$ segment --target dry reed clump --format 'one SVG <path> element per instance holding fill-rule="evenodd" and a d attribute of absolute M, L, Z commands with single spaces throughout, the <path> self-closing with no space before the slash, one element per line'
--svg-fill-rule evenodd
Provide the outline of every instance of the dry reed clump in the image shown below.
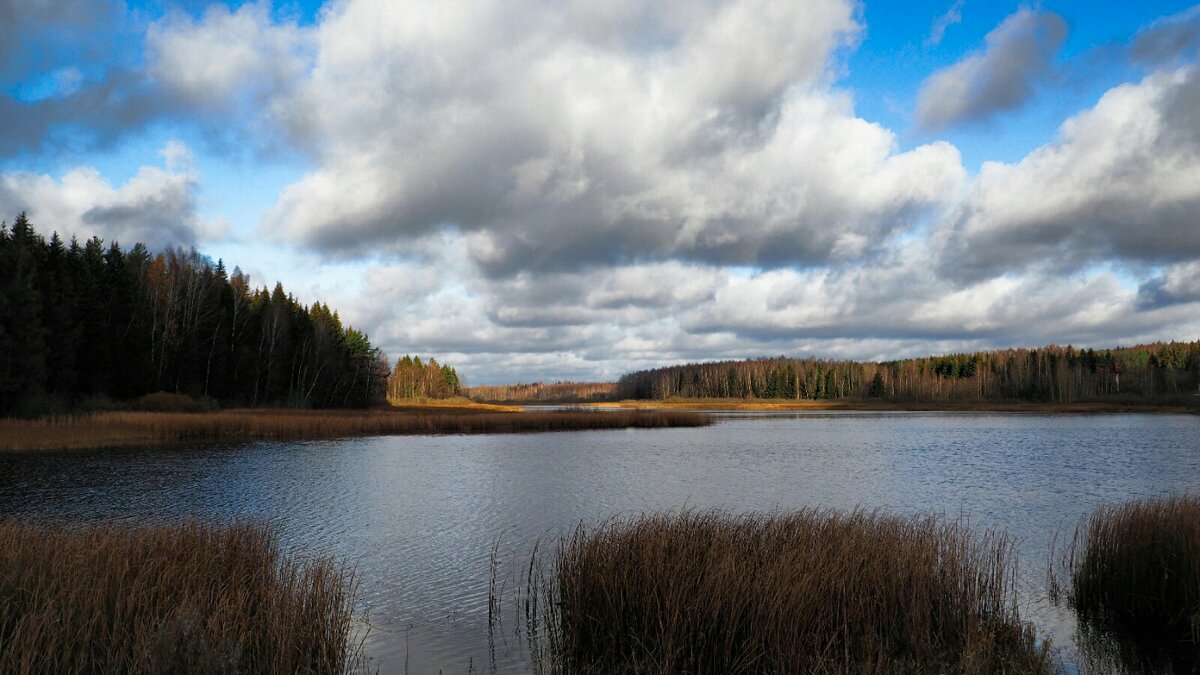
<path fill-rule="evenodd" d="M 545 673 L 1056 673 L 1048 644 L 1040 644 L 1032 625 L 1020 619 L 1014 595 L 1015 567 L 1011 541 L 1003 534 L 974 535 L 962 524 L 933 517 L 904 519 L 863 511 L 804 510 L 793 514 L 736 517 L 717 512 L 652 515 L 612 520 L 593 529 L 583 525 L 559 541 L 551 571 L 532 559 L 524 598 L 525 628 L 537 668 Z"/>
<path fill-rule="evenodd" d="M 1119 664 L 1122 668 L 1135 672 L 1163 670 L 1186 673 L 1200 672 L 1200 496 L 1178 496 L 1170 498 L 1138 500 L 1100 507 L 1077 527 L 1071 543 L 1051 573 L 1052 600 L 1061 601 L 1064 589 L 1067 604 L 1075 610 L 1088 639 L 1081 641 L 1082 648 L 1099 654 L 1084 654 L 1085 658 Z"/>
<path fill-rule="evenodd" d="M 268 526 L 255 523 L 212 525 L 192 523 L 135 527 L 126 525 L 48 526 L 8 521 L 0 523 L 0 673 L 338 673 L 358 664 L 358 646 L 350 639 L 353 582 L 347 570 L 327 559 L 301 559 L 282 555 L 277 537 Z"/>
<path fill-rule="evenodd" d="M 0 450 L 73 449 L 162 444 L 185 442 L 314 439 L 372 435 L 507 433 L 628 428 L 652 428 L 702 426 L 712 423 L 711 417 L 694 413 L 629 411 L 607 413 L 578 410 L 516 413 L 478 412 L 469 409 L 435 413 L 430 410 L 406 411 L 402 409 L 355 411 L 239 410 L 195 414 L 160 412 L 112 412 L 35 420 L 0 419 Z"/>

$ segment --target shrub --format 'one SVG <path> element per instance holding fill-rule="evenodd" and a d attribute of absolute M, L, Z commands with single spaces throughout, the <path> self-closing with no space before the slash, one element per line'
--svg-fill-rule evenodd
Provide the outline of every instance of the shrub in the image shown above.
<path fill-rule="evenodd" d="M 566 673 L 1049 673 L 1055 670 L 1047 644 L 1040 644 L 1031 625 L 1020 620 L 1015 599 L 1015 567 L 1011 542 L 1002 534 L 973 535 L 963 524 L 933 517 L 905 519 L 863 511 L 804 510 L 793 514 L 734 517 L 720 512 L 688 512 L 613 519 L 594 528 L 582 525 L 559 541 L 550 571 L 532 559 L 525 592 L 526 626 L 539 670 Z"/>
<path fill-rule="evenodd" d="M 1114 661 L 1134 671 L 1170 668 L 1178 672 L 1200 672 L 1200 496 L 1179 496 L 1160 499 L 1137 500 L 1099 508 L 1077 527 L 1071 544 L 1051 574 L 1052 600 L 1061 601 L 1062 590 L 1066 588 L 1066 603 L 1076 611 L 1085 637 L 1083 648 L 1111 653 L 1086 655 L 1090 659 Z"/>
<path fill-rule="evenodd" d="M 254 523 L 215 525 L 192 523 L 136 527 L 112 524 L 72 527 L 0 522 L 0 672 L 337 673 L 354 664 L 357 650 L 350 638 L 353 582 L 346 570 L 328 559 L 302 559 L 283 556 L 272 528 Z"/>

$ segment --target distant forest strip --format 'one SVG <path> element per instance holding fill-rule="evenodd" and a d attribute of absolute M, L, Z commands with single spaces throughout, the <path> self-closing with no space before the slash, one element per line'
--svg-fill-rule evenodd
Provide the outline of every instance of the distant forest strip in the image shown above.
<path fill-rule="evenodd" d="M 484 402 L 523 403 L 577 403 L 613 400 L 617 392 L 617 384 L 609 382 L 559 382 L 548 384 L 539 383 L 506 385 L 478 386 L 465 388 L 462 393 L 472 400 Z"/>
<path fill-rule="evenodd" d="M 800 400 L 872 399 L 899 402 L 998 401 L 1002 400 L 1065 403 L 1135 396 L 1148 401 L 1191 404 L 1200 392 L 1200 341 L 1149 344 L 1100 351 L 1053 345 L 1038 349 L 1015 349 L 898 360 L 879 363 L 784 357 L 689 364 L 635 372 L 622 376 L 617 384 L 618 398 L 647 400 L 721 398 L 789 399 Z"/>
<path fill-rule="evenodd" d="M 56 233 L 46 241 L 22 213 L 10 227 L 0 226 L 0 415 L 33 415 L 64 411 L 106 399 L 129 400 L 158 390 L 212 399 L 224 404 L 306 407 L 362 407 L 383 400 L 389 371 L 385 354 L 373 347 L 366 334 L 343 325 L 337 312 L 319 301 L 305 308 L 277 282 L 273 290 L 252 287 L 248 276 L 235 267 L 232 273 L 193 250 L 171 248 L 154 255 L 141 243 L 125 250 L 116 241 L 106 246 L 100 238 L 64 243 Z"/>

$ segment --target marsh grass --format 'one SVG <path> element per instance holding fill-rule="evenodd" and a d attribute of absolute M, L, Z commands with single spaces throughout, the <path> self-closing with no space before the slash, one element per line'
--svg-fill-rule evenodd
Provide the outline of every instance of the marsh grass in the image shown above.
<path fill-rule="evenodd" d="M 1073 608 L 1080 622 L 1081 661 L 1105 664 L 1096 672 L 1112 672 L 1118 667 L 1129 672 L 1200 673 L 1200 496 L 1178 496 L 1160 499 L 1137 500 L 1098 508 L 1076 528 L 1070 545 L 1060 554 L 1051 553 L 1050 586 L 1052 599 Z"/>
<path fill-rule="evenodd" d="M 134 527 L 125 525 L 50 526 L 0 521 L 0 673 L 340 673 L 361 664 L 359 649 L 350 637 L 354 583 L 348 570 L 329 560 L 285 556 L 271 527 L 255 523 L 212 525 L 193 523 Z"/>
<path fill-rule="evenodd" d="M 865 511 L 802 510 L 793 514 L 733 516 L 720 512 L 686 512 L 613 519 L 595 526 L 582 525 L 559 539 L 547 561 L 535 546 L 517 602 L 521 639 L 527 641 L 537 671 L 557 673 L 1057 673 L 1049 648 L 1019 616 L 1014 589 L 1016 571 L 1012 542 L 1002 533 L 973 534 L 964 524 L 935 517 L 898 518 Z"/>
<path fill-rule="evenodd" d="M 467 408 L 418 407 L 410 409 L 349 411 L 345 410 L 237 410 L 203 413 L 136 412 L 110 412 L 33 420 L 0 419 L 0 450 L 81 449 L 190 442 L 315 439 L 372 435 L 506 433 L 600 429 L 702 426 L 712 423 L 710 417 L 694 413 L 662 411 L 632 411 L 602 412 L 577 410 L 537 412 L 497 412 Z"/>

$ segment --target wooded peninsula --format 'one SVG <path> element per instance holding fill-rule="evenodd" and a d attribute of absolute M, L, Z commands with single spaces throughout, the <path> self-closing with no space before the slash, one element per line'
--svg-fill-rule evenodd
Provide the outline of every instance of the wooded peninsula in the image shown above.
<path fill-rule="evenodd" d="M 871 362 L 787 356 L 684 364 L 628 373 L 615 382 L 564 382 L 467 387 L 457 370 L 430 357 L 404 355 L 392 369 L 386 355 L 361 331 L 344 324 L 336 310 L 319 301 L 305 307 L 279 283 L 255 288 L 246 274 L 194 251 L 170 247 L 156 254 L 140 243 L 128 249 L 97 239 L 64 242 L 55 232 L 46 240 L 22 213 L 10 226 L 0 224 L 0 417 L 37 418 L 107 412 L 191 413 L 235 409 L 374 409 L 426 413 L 421 402 L 450 401 L 437 414 L 443 421 L 479 402 L 530 404 L 630 402 L 628 406 L 729 407 L 759 406 L 842 407 L 1018 406 L 1022 411 L 1088 405 L 1135 409 L 1161 407 L 1200 409 L 1200 341 L 1157 343 L 1099 350 L 1056 345 Z M 290 431 L 279 431 L 260 414 L 236 418 L 237 438 L 326 436 L 339 433 L 389 433 L 486 431 L 479 421 L 439 425 L 377 418 L 331 427 L 327 417 L 301 422 L 288 416 Z M 218 429 L 198 433 L 173 428 L 170 432 L 109 434 L 117 438 L 224 438 Z M 501 424 L 505 429 L 590 428 L 583 417 L 573 423 Z"/>

